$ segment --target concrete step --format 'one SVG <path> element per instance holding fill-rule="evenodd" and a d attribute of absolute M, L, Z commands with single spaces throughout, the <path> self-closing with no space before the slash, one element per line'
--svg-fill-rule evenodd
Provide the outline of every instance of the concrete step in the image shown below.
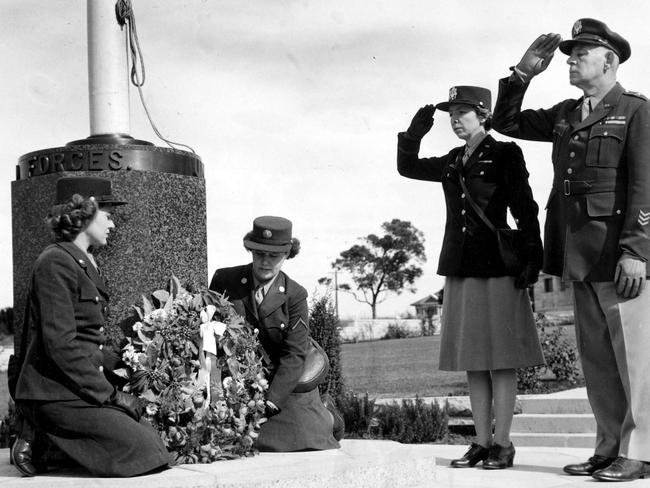
<path fill-rule="evenodd" d="M 520 447 L 524 446 L 529 447 L 560 447 L 583 448 L 593 448 L 595 445 L 596 433 L 575 433 L 571 434 L 563 433 L 516 433 L 512 432 L 510 436 L 512 441 L 515 446 Z"/>
<path fill-rule="evenodd" d="M 514 416 L 511 431 L 514 433 L 595 433 L 596 429 L 596 423 L 593 415 L 589 414 L 520 414 Z"/>
<path fill-rule="evenodd" d="M 521 413 L 528 414 L 591 414 L 592 412 L 589 402 L 586 398 L 562 398 L 538 396 L 530 397 L 523 396 L 518 398 L 518 403 Z"/>

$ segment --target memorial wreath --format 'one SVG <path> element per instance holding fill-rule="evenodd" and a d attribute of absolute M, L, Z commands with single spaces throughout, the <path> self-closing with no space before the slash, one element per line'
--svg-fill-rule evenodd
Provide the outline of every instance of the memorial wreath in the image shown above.
<path fill-rule="evenodd" d="M 124 390 L 140 397 L 146 404 L 144 417 L 158 430 L 175 463 L 203 463 L 254 455 L 254 441 L 265 418 L 265 392 L 268 386 L 259 350 L 260 345 L 256 333 L 235 310 L 225 296 L 210 290 L 192 293 L 182 288 L 177 278 L 172 276 L 168 290 L 156 290 L 150 298 L 143 297 L 141 306 L 134 306 L 140 319 L 132 326 L 135 332 L 121 352 L 126 366 L 124 373 L 128 380 Z"/>

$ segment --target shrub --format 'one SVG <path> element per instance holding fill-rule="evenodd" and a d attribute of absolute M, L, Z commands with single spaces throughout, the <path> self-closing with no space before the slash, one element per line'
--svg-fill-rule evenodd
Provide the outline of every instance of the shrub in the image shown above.
<path fill-rule="evenodd" d="M 13 313 L 13 307 L 7 307 L 0 310 L 0 336 L 12 335 L 14 334 Z"/>
<path fill-rule="evenodd" d="M 376 405 L 375 400 L 369 399 L 367 393 L 361 397 L 351 392 L 347 392 L 341 397 L 340 409 L 346 424 L 346 436 L 355 438 L 374 439 L 386 439 L 404 443 L 416 443 L 435 442 L 446 438 L 448 431 L 448 421 L 446 413 L 436 404 L 429 404 L 417 397 L 413 400 L 404 400 L 400 403 L 395 402 L 385 405 Z"/>
<path fill-rule="evenodd" d="M 413 337 L 415 334 L 404 325 L 399 323 L 390 323 L 387 328 L 387 330 L 383 337 L 381 337 L 382 340 L 393 339 L 399 339 Z"/>
<path fill-rule="evenodd" d="M 541 376 L 549 371 L 553 374 L 558 381 L 564 381 L 570 384 L 576 384 L 579 375 L 578 362 L 578 355 L 574 346 L 563 336 L 561 327 L 553 326 L 543 314 L 539 313 L 536 317 L 536 322 L 541 346 L 546 363 L 545 365 L 517 370 L 517 378 L 519 390 L 527 392 L 541 389 Z"/>
<path fill-rule="evenodd" d="M 312 337 L 318 342 L 328 355 L 330 365 L 330 369 L 326 380 L 318 387 L 321 393 L 327 392 L 335 399 L 339 398 L 343 389 L 343 382 L 341 372 L 340 354 L 341 346 L 339 334 L 339 322 L 328 294 L 321 297 L 317 296 L 312 299 L 310 315 L 310 328 Z"/>

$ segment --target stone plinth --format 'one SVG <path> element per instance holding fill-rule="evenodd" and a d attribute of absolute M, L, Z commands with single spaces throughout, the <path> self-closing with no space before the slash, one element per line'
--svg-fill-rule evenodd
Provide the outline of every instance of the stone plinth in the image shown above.
<path fill-rule="evenodd" d="M 191 153 L 152 146 L 116 146 L 96 144 L 68 146 L 39 151 L 22 156 L 17 167 L 17 181 L 12 182 L 13 253 L 15 328 L 17 332 L 16 345 L 18 349 L 32 264 L 43 248 L 53 241 L 43 220 L 54 202 L 56 182 L 62 176 L 96 176 L 110 178 L 114 195 L 130 203 L 114 210 L 115 229 L 111 232 L 108 245 L 96 253 L 98 263 L 108 283 L 110 295 L 109 339 L 119 336 L 118 331 L 130 328 L 135 318 L 133 306 L 141 297 L 166 286 L 172 273 L 180 279 L 181 283 L 195 289 L 207 286 L 207 248 L 205 183 L 202 164 L 199 158 Z"/>

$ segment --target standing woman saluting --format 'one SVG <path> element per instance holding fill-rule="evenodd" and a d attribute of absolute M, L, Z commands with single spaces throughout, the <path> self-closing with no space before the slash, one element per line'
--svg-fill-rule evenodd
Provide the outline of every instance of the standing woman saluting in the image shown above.
<path fill-rule="evenodd" d="M 542 259 L 542 247 L 537 216 L 538 207 L 533 198 L 522 152 L 516 144 L 497 141 L 488 134 L 491 124 L 491 95 L 488 89 L 472 86 L 455 86 L 450 89 L 449 101 L 423 107 L 417 112 L 408 130 L 398 135 L 397 169 L 400 174 L 410 178 L 442 183 L 447 210 L 445 231 L 437 273 L 446 277 L 443 305 L 440 370 L 467 371 L 472 411 L 477 437 L 464 456 L 451 462 L 452 467 L 472 467 L 482 460 L 484 469 L 500 469 L 512 466 L 515 450 L 509 438 L 516 394 L 516 369 L 538 365 L 544 362 L 526 287 L 536 282 Z M 441 157 L 418 158 L 420 140 L 432 128 L 435 108 L 449 112 L 452 131 L 466 143 Z M 507 228 L 508 207 L 522 232 L 526 251 L 524 268 L 511 277 L 501 257 L 494 228 Z M 492 432 L 492 412 L 496 426 Z"/>

